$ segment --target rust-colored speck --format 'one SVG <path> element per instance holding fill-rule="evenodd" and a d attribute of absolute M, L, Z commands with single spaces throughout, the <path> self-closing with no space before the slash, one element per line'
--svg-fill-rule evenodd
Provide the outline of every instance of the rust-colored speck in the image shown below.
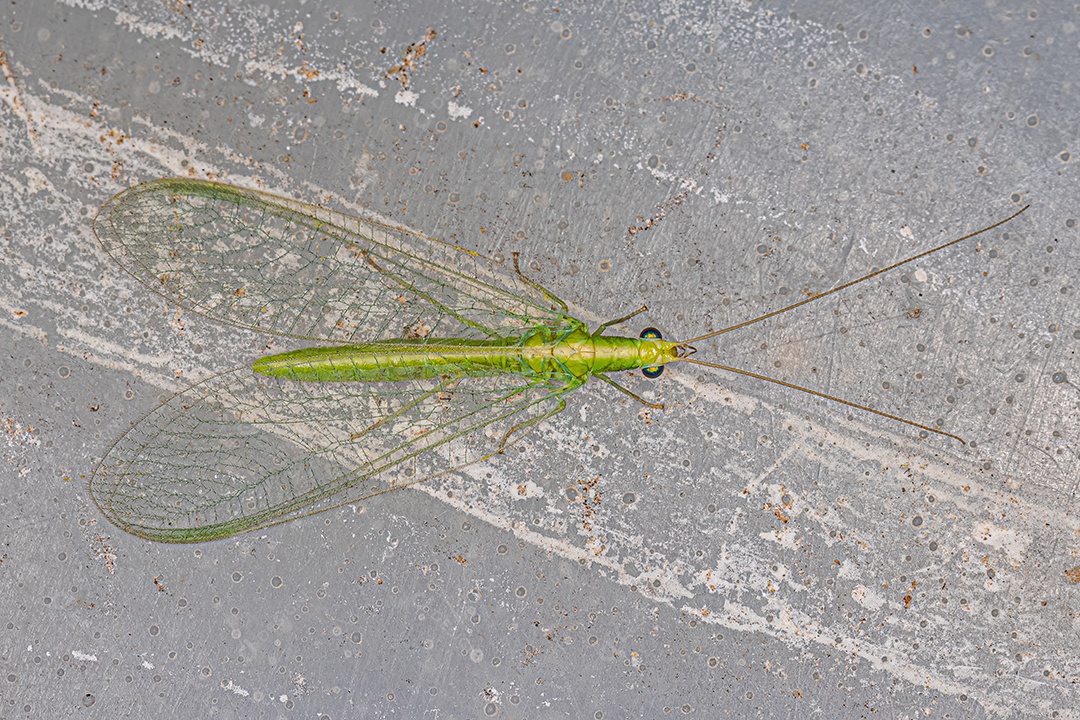
<path fill-rule="evenodd" d="M 580 188 L 584 188 L 586 174 L 581 171 L 564 171 L 561 178 L 566 182 L 570 182 L 576 179 Z"/>
<path fill-rule="evenodd" d="M 386 71 L 386 77 L 397 77 L 403 88 L 408 90 L 412 72 L 418 68 L 420 58 L 426 56 L 427 43 L 437 37 L 437 33 L 434 28 L 429 28 L 427 32 L 421 41 L 411 44 L 406 48 L 401 61 Z"/>
<path fill-rule="evenodd" d="M 765 507 L 765 509 L 771 509 L 773 513 L 781 522 L 786 524 L 790 521 L 790 517 L 783 511 L 782 507 L 778 506 L 772 506 L 768 503 Z"/>

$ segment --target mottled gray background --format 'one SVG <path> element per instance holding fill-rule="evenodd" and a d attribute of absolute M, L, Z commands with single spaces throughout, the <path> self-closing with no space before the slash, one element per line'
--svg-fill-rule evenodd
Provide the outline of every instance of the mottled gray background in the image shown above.
<path fill-rule="evenodd" d="M 0 482 L 0 715 L 7 717 L 576 717 L 1080 717 L 1080 532 L 1078 482 L 1077 139 L 1080 15 L 1071 3 L 811 2 L 505 3 L 444 0 L 396 3 L 72 0 L 6 3 L 0 11 L 0 424 L 4 428 Z M 100 516 L 86 490 L 93 464 L 131 423 L 185 384 L 260 354 L 267 340 L 177 310 L 127 277 L 98 246 L 89 225 L 98 205 L 130 183 L 171 175 L 220 178 L 350 210 L 361 207 L 492 255 L 520 251 L 530 273 L 594 322 L 650 305 L 625 331 L 651 324 L 684 338 L 752 317 L 1004 217 L 1029 202 L 1033 208 L 1008 226 L 817 304 L 702 346 L 700 355 L 777 376 L 943 427 L 970 440 L 967 446 L 772 385 L 697 368 L 675 367 L 654 383 L 634 373 L 621 381 L 670 409 L 650 412 L 601 383 L 584 389 L 516 451 L 458 476 L 261 532 L 201 546 L 159 546 L 122 533 Z M 409 57 L 408 89 L 392 69 Z"/>

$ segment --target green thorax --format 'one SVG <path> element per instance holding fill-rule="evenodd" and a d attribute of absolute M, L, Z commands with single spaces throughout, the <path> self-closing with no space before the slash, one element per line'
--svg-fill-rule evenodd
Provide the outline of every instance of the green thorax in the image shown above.
<path fill-rule="evenodd" d="M 593 335 L 583 328 L 565 330 L 541 328 L 513 336 L 480 340 L 456 338 L 399 339 L 352 345 L 307 348 L 264 357 L 255 361 L 252 368 L 260 374 L 300 381 L 320 381 L 393 382 L 412 379 L 428 379 L 442 376 L 493 375 L 506 373 L 584 378 L 598 372 L 611 372 L 663 365 L 678 359 L 676 343 L 661 340 Z"/>

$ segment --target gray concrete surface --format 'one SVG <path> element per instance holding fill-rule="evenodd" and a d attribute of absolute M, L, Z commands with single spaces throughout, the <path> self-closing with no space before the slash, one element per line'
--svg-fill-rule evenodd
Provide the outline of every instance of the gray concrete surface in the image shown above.
<path fill-rule="evenodd" d="M 0 12 L 0 422 L 4 429 L 0 483 L 0 717 L 440 718 L 807 717 L 842 718 L 1080 718 L 1080 532 L 1078 484 L 1077 139 L 1080 15 L 1070 3 L 811 2 L 511 3 L 174 2 L 9 2 Z M 675 367 L 654 383 L 632 374 L 623 383 L 670 408 L 650 412 L 602 384 L 589 385 L 517 451 L 456 476 L 264 531 L 198 546 L 154 545 L 117 530 L 94 507 L 86 485 L 94 464 L 128 426 L 187 383 L 260 355 L 268 341 L 171 307 L 123 273 L 96 244 L 89 220 L 109 196 L 135 182 L 171 175 L 220 178 L 350 210 L 366 209 L 492 255 L 519 251 L 531 273 L 593 323 L 650 305 L 625 331 L 652 324 L 677 339 L 739 322 L 1002 218 L 1029 202 L 1033 207 L 1010 225 L 819 303 L 703 345 L 699 356 L 774 375 L 959 433 L 967 446 L 773 385 L 703 369 Z"/>

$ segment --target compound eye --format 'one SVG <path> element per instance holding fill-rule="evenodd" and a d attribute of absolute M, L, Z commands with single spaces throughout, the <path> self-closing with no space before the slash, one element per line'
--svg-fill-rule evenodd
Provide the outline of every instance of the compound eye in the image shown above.
<path fill-rule="evenodd" d="M 663 372 L 664 366 L 652 366 L 643 368 L 642 372 L 645 377 L 652 379 L 658 378 Z M 662 340 L 662 333 L 656 328 L 650 327 L 643 330 L 639 337 L 643 339 L 651 339 Z"/>

